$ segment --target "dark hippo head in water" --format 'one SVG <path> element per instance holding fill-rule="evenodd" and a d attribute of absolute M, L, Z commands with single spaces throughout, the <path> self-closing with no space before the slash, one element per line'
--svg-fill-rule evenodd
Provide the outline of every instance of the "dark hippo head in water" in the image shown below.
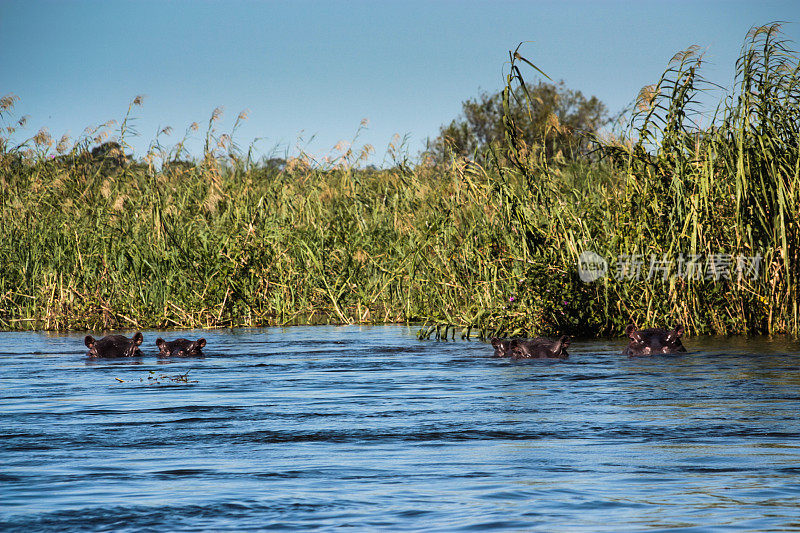
<path fill-rule="evenodd" d="M 523 339 L 517 342 L 517 344 L 512 350 L 512 357 L 519 358 L 556 358 L 563 359 L 568 357 L 567 349 L 571 342 L 569 336 L 563 336 L 556 340 L 545 338 Z"/>
<path fill-rule="evenodd" d="M 541 337 L 532 339 L 505 339 L 493 338 L 491 342 L 495 350 L 494 357 L 500 357 L 527 358 L 556 358 L 563 359 L 568 357 L 567 349 L 570 345 L 570 338 L 567 336 L 563 336 L 556 340 Z"/>
<path fill-rule="evenodd" d="M 635 325 L 631 324 L 626 327 L 625 333 L 631 339 L 628 346 L 623 351 L 623 355 L 634 356 L 647 356 L 657 354 L 669 354 L 687 352 L 680 339 L 684 332 L 684 328 L 680 325 L 675 326 L 672 330 L 657 328 L 638 330 Z"/>
<path fill-rule="evenodd" d="M 496 337 L 491 339 L 491 343 L 494 348 L 494 357 L 510 357 L 514 346 L 515 346 L 519 339 L 501 339 Z"/>
<path fill-rule="evenodd" d="M 128 357 L 140 356 L 141 352 L 139 347 L 143 341 L 143 336 L 141 332 L 136 332 L 131 339 L 122 335 L 109 335 L 99 339 L 95 339 L 91 336 L 85 336 L 85 345 L 89 348 L 88 357 L 94 357 L 105 358 Z"/>
<path fill-rule="evenodd" d="M 178 357 L 195 356 L 203 355 L 201 349 L 206 345 L 206 341 L 203 337 L 195 341 L 190 341 L 186 339 L 180 338 L 173 341 L 166 341 L 159 337 L 156 341 L 159 351 L 159 356 L 174 356 Z"/>

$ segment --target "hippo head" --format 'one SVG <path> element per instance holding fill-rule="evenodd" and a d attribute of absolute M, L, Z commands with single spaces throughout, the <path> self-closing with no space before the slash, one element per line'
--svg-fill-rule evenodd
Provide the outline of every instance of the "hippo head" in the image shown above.
<path fill-rule="evenodd" d="M 115 357 L 131 357 L 140 356 L 141 352 L 139 347 L 143 341 L 143 336 L 141 332 L 136 332 L 131 339 L 122 335 L 110 335 L 99 339 L 95 339 L 91 336 L 87 335 L 84 340 L 85 344 L 90 351 L 86 354 L 90 357 L 112 358 Z"/>
<path fill-rule="evenodd" d="M 570 345 L 571 341 L 569 336 L 563 336 L 556 340 L 540 337 L 533 339 L 522 340 L 512 347 L 512 356 L 516 358 L 558 358 L 563 359 L 568 357 L 567 349 Z"/>
<path fill-rule="evenodd" d="M 203 338 L 197 339 L 199 340 L 183 343 L 179 349 L 180 351 L 178 355 L 185 356 L 195 356 L 202 355 L 202 349 L 206 344 L 206 340 Z"/>
<path fill-rule="evenodd" d="M 495 350 L 494 357 L 505 357 L 511 355 L 515 342 L 514 340 L 510 339 L 501 339 L 496 337 L 491 339 L 491 343 Z"/>
<path fill-rule="evenodd" d="M 625 333 L 631 339 L 629 344 L 624 353 L 631 356 L 645 356 L 657 354 L 669 354 L 674 353 L 687 352 L 680 339 L 684 332 L 683 326 L 677 325 L 671 330 L 656 328 L 642 330 L 638 330 L 635 325 L 631 324 L 626 327 Z"/>
<path fill-rule="evenodd" d="M 202 348 L 206 345 L 206 341 L 203 337 L 195 341 L 191 341 L 181 338 L 168 342 L 161 338 L 157 338 L 156 344 L 159 349 L 159 355 L 164 356 L 173 356 L 178 357 L 197 356 L 202 355 Z"/>

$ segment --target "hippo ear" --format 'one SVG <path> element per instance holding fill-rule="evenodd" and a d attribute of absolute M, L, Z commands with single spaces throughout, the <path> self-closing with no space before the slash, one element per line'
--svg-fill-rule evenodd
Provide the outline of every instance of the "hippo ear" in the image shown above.
<path fill-rule="evenodd" d="M 200 348 L 202 348 L 206 346 L 206 341 L 204 338 L 200 338 L 197 342 L 197 346 Z"/>
<path fill-rule="evenodd" d="M 94 345 L 95 343 L 95 339 L 91 336 L 87 335 L 84 340 L 86 346 L 91 349 Z"/>
<path fill-rule="evenodd" d="M 565 349 L 569 347 L 571 343 L 571 341 L 570 337 L 565 335 L 560 338 L 559 341 L 560 344 L 562 349 Z"/>
<path fill-rule="evenodd" d="M 626 327 L 625 331 L 625 335 L 629 337 L 630 338 L 634 338 L 633 335 L 637 328 L 634 324 L 630 324 Z"/>
<path fill-rule="evenodd" d="M 491 343 L 493 347 L 498 347 L 502 343 L 501 339 L 497 338 L 498 337 L 494 337 L 491 339 Z"/>
<path fill-rule="evenodd" d="M 159 337 L 160 338 L 157 338 L 155 342 L 158 348 L 159 346 L 160 350 L 166 343 L 165 340 Z"/>
<path fill-rule="evenodd" d="M 133 337 L 133 343 L 137 345 L 137 346 L 142 344 L 143 342 L 143 336 L 141 332 L 136 332 Z"/>
<path fill-rule="evenodd" d="M 667 342 L 673 343 L 677 341 L 684 333 L 684 329 L 682 325 L 677 325 L 673 330 L 668 333 L 667 338 Z"/>

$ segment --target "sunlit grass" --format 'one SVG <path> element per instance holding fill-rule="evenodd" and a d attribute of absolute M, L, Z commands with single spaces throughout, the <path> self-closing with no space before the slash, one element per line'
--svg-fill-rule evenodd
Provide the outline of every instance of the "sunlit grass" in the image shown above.
<path fill-rule="evenodd" d="M 0 97 L 4 131 L 0 145 L 0 329 L 86 329 L 255 326 L 280 324 L 418 322 L 439 325 L 439 334 L 619 334 L 627 323 L 663 325 L 681 322 L 693 333 L 798 333 L 798 273 L 800 269 L 800 131 L 797 59 L 774 25 L 752 31 L 737 64 L 736 93 L 721 103 L 712 127 L 701 128 L 691 121 L 697 93 L 702 88 L 701 59 L 694 48 L 676 56 L 658 83 L 642 91 L 628 136 L 601 142 L 605 158 L 566 162 L 545 158 L 536 146 L 522 146 L 510 128 L 506 145 L 483 165 L 455 157 L 444 165 L 402 153 L 403 140 L 394 139 L 387 155 L 393 164 L 380 170 L 363 166 L 374 149 L 355 140 L 339 145 L 323 158 L 299 151 L 284 162 L 252 159 L 252 150 L 237 147 L 235 132 L 247 113 L 240 113 L 231 132 L 217 131 L 223 109 L 214 109 L 203 134 L 194 122 L 177 143 L 167 144 L 168 128 L 160 131 L 141 160 L 132 160 L 126 138 L 132 134 L 130 113 L 143 102 L 137 96 L 122 121 L 87 129 L 79 139 L 54 141 L 46 130 L 21 143 L 11 143 L 25 119 L 11 120 L 16 96 Z M 678 258 L 679 254 L 764 256 L 757 279 L 605 279 L 586 285 L 577 276 L 577 256 L 590 249 L 613 261 L 621 254 Z M 196 133 L 203 136 L 203 156 L 188 161 L 185 144 Z M 508 85 L 523 81 L 521 69 Z"/>

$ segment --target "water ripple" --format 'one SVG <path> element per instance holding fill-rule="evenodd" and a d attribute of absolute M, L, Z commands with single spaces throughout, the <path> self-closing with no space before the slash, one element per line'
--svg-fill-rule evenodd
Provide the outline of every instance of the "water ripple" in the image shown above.
<path fill-rule="evenodd" d="M 159 360 L 153 352 L 131 361 L 86 360 L 81 335 L 0 334 L 0 409 L 0 531 L 257 531 L 268 530 L 581 531 L 658 530 L 704 531 L 734 528 L 749 531 L 800 529 L 800 466 L 800 347 L 787 340 L 688 339 L 692 352 L 678 357 L 623 358 L 615 341 L 576 341 L 566 362 L 495 360 L 486 342 L 419 342 L 409 327 L 311 327 L 191 332 L 208 340 L 207 354 L 201 358 Z M 145 332 L 146 343 L 164 332 Z M 174 379 L 188 374 L 191 384 Z"/>

